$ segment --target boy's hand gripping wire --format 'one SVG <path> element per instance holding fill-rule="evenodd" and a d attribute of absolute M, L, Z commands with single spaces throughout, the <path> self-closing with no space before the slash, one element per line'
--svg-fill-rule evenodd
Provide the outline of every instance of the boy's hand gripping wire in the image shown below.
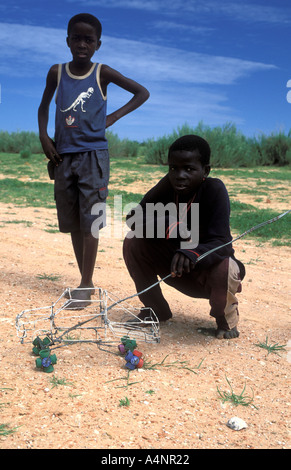
<path fill-rule="evenodd" d="M 291 212 L 291 210 L 288 210 L 283 213 L 271 219 L 261 223 L 249 229 L 234 239 L 224 244 L 210 250 L 206 252 L 198 257 L 196 263 L 200 261 L 210 254 L 230 244 L 235 242 L 250 233 L 262 227 L 272 223 L 278 220 L 284 216 Z M 171 273 L 159 281 L 158 283 L 163 281 L 170 277 L 171 276 L 176 275 L 176 273 Z M 157 283 L 152 286 L 151 286 L 147 289 L 145 290 L 149 290 L 152 287 L 154 287 Z"/>

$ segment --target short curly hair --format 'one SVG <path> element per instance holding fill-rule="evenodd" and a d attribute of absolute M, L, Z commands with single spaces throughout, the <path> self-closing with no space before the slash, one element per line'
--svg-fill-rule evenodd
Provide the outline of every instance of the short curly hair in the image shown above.
<path fill-rule="evenodd" d="M 89 24 L 95 29 L 97 36 L 98 39 L 100 39 L 102 32 L 102 26 L 99 20 L 94 16 L 90 14 L 86 13 L 81 13 L 72 17 L 69 21 L 67 31 L 68 37 L 70 33 L 72 28 L 76 23 L 80 23 L 80 22 Z"/>
<path fill-rule="evenodd" d="M 168 152 L 168 160 L 171 153 L 175 151 L 191 151 L 198 150 L 200 155 L 200 160 L 202 165 L 209 165 L 210 161 L 211 150 L 209 145 L 207 141 L 201 137 L 197 135 L 186 135 L 179 138 L 170 145 Z"/>

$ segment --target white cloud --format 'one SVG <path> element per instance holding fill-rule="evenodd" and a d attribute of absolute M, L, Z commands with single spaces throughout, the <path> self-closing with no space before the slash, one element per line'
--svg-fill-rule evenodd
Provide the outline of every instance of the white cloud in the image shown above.
<path fill-rule="evenodd" d="M 214 31 L 215 29 L 213 28 L 201 26 L 197 26 L 196 24 L 188 25 L 190 24 L 182 24 L 178 22 L 161 20 L 162 21 L 153 21 L 151 24 L 152 28 L 156 29 L 160 31 L 176 31 L 189 33 L 189 32 L 201 35 L 202 34 L 207 34 Z"/>
<path fill-rule="evenodd" d="M 67 0 L 67 3 L 78 3 L 79 5 L 92 6 L 101 6 L 111 8 L 125 8 L 142 10 L 151 11 L 158 11 L 162 8 L 163 9 L 165 5 L 171 8 L 171 5 L 167 1 L 163 0 Z"/>
<path fill-rule="evenodd" d="M 105 63 L 137 80 L 161 82 L 173 82 L 195 84 L 213 84 L 228 85 L 233 83 L 240 78 L 254 72 L 274 69 L 273 65 L 243 60 L 235 58 L 209 55 L 185 51 L 169 47 L 164 47 L 137 41 L 103 36 L 102 45 L 94 59 Z M 0 23 L 0 44 L 3 68 L 1 73 L 23 74 L 33 76 L 39 68 L 43 74 L 43 67 L 48 67 L 54 63 L 63 62 L 70 59 L 70 53 L 65 41 L 66 35 L 65 30 L 24 25 Z M 17 65 L 21 65 L 21 69 L 17 70 Z"/>
<path fill-rule="evenodd" d="M 290 23 L 291 18 L 290 11 L 286 10 L 286 7 L 282 8 L 275 6 L 271 6 L 258 4 L 251 2 L 240 2 L 226 1 L 217 3 L 210 0 L 208 3 L 216 12 L 229 17 L 242 21 L 246 21 L 250 23 L 256 23 L 260 22 L 262 23 L 279 24 L 283 24 Z"/>
<path fill-rule="evenodd" d="M 106 63 L 110 60 L 108 64 L 125 74 L 131 74 L 132 77 L 141 78 L 147 82 L 173 82 L 195 84 L 212 84 L 227 85 L 232 84 L 242 77 L 258 71 L 266 71 L 276 68 L 273 65 L 256 62 L 241 60 L 236 58 L 207 55 L 194 52 L 183 51 L 179 49 L 167 47 L 163 47 L 131 40 L 121 39 L 117 39 L 110 37 L 104 37 L 102 46 L 98 54 L 100 61 Z"/>
<path fill-rule="evenodd" d="M 47 28 L 27 25 L 0 23 L 0 39 L 1 59 L 0 70 L 1 74 L 8 74 L 11 76 L 28 76 L 43 75 L 44 71 L 48 66 L 63 60 L 69 60 L 69 50 L 65 43 L 67 31 L 53 28 Z"/>
<path fill-rule="evenodd" d="M 251 73 L 273 69 L 273 65 L 243 60 L 235 58 L 201 54 L 168 47 L 164 47 L 133 40 L 112 38 L 108 36 L 103 36 L 102 45 L 95 58 L 132 77 L 133 78 L 159 82 L 173 82 L 199 84 L 217 84 L 226 85 L 231 84 L 240 78 Z M 3 66 L 2 73 L 33 75 L 40 69 L 43 74 L 43 67 L 47 67 L 55 63 L 62 62 L 70 59 L 70 54 L 65 42 L 66 34 L 64 30 L 31 26 L 25 25 L 0 23 L 0 43 Z M 17 65 L 21 67 L 17 71 Z"/>
<path fill-rule="evenodd" d="M 272 6 L 257 4 L 252 1 L 240 2 L 229 0 L 219 1 L 215 0 L 176 0 L 172 3 L 167 0 L 67 0 L 68 3 L 75 3 L 82 4 L 86 6 L 100 6 L 110 8 L 124 8 L 156 12 L 160 12 L 166 15 L 192 13 L 209 14 L 212 18 L 214 12 L 217 18 L 219 16 L 229 17 L 235 20 L 251 22 L 252 23 L 262 22 L 267 23 L 290 23 L 291 17 L 291 11 L 286 10 L 284 6 L 284 10 L 277 6 Z"/>

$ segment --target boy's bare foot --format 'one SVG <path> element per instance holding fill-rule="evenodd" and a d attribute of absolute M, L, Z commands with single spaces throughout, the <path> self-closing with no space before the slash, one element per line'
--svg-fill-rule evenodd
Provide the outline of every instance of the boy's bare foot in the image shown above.
<path fill-rule="evenodd" d="M 64 295 L 65 298 L 68 299 L 72 299 L 74 295 L 78 295 L 78 292 L 81 292 L 81 289 L 84 289 L 84 291 L 86 290 L 89 294 L 90 296 L 95 294 L 95 290 L 94 286 L 91 286 L 85 289 L 84 287 L 79 286 L 75 289 L 71 290 L 67 290 Z M 79 290 L 76 290 L 77 289 Z"/>
<path fill-rule="evenodd" d="M 69 299 L 66 303 L 65 309 L 82 309 L 90 305 L 91 303 L 91 289 L 81 288 L 80 289 L 76 289 L 70 292 Z"/>
<path fill-rule="evenodd" d="M 230 330 L 225 330 L 218 328 L 217 329 L 215 333 L 216 338 L 219 339 L 231 339 L 236 338 L 239 336 L 239 332 L 236 327 L 235 327 Z"/>

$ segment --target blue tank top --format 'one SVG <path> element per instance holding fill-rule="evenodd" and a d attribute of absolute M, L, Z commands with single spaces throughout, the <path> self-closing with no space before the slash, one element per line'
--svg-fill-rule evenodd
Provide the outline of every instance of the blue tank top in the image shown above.
<path fill-rule="evenodd" d="M 69 69 L 69 63 L 65 64 L 59 64 L 58 79 L 58 85 L 56 95 L 55 136 L 56 149 L 59 154 L 70 153 L 83 152 L 100 149 L 108 149 L 108 144 L 105 134 L 107 103 L 107 97 L 103 95 L 100 83 L 100 76 L 101 64 L 93 64 L 89 72 L 83 76 L 76 76 L 71 73 Z"/>

